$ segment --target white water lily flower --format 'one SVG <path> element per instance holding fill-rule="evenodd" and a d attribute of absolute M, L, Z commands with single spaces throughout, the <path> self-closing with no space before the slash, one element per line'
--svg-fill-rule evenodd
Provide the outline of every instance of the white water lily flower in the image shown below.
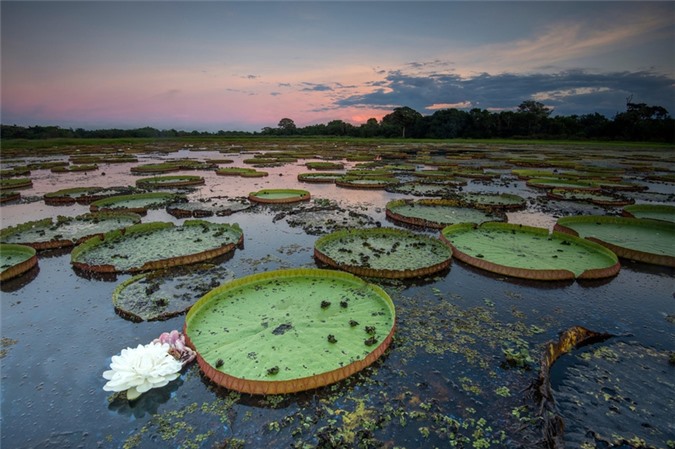
<path fill-rule="evenodd" d="M 139 344 L 136 349 L 129 347 L 122 350 L 120 355 L 113 356 L 110 366 L 111 370 L 105 371 L 102 376 L 109 381 L 102 387 L 106 391 L 120 392 L 126 390 L 128 400 L 133 400 L 137 398 L 143 393 L 153 388 L 165 386 L 171 381 L 179 377 L 182 363 L 169 354 L 170 344 L 153 343 L 144 346 Z"/>

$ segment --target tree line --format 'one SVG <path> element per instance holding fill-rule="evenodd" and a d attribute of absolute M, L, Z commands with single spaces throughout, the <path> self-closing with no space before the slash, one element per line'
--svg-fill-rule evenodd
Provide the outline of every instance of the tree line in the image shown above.
<path fill-rule="evenodd" d="M 441 139 L 464 138 L 488 139 L 492 138 L 647 141 L 675 143 L 675 121 L 664 107 L 631 102 L 629 98 L 624 112 L 618 113 L 611 119 L 598 113 L 566 116 L 552 116 L 552 110 L 541 103 L 533 100 L 523 101 L 515 111 L 504 111 L 494 112 L 477 108 L 466 111 L 453 108 L 438 110 L 427 117 L 407 106 L 396 108 L 380 120 L 373 118 L 358 126 L 339 120 L 334 120 L 327 123 L 297 127 L 292 118 L 282 118 L 276 128 L 266 127 L 259 132 L 231 131 L 204 132 L 198 131 L 159 130 L 151 127 L 132 129 L 102 129 L 98 130 L 66 129 L 55 126 L 31 126 L 1 125 L 0 135 L 3 139 L 88 138 L 154 138 L 200 136 L 215 136 L 234 137 L 259 135 L 280 136 L 333 136 L 401 138 L 428 138 Z"/>

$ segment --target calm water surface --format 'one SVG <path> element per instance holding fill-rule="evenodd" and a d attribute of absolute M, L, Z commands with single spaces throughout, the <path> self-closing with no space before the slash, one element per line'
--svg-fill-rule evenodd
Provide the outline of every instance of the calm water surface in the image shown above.
<path fill-rule="evenodd" d="M 569 447 L 620 437 L 639 438 L 654 447 L 667 447 L 675 432 L 669 420 L 675 403 L 675 368 L 667 363 L 667 355 L 675 351 L 674 304 L 675 277 L 672 270 L 623 260 L 617 277 L 602 281 L 552 283 L 520 281 L 490 274 L 454 261 L 447 272 L 413 282 L 374 281 L 389 293 L 397 307 L 398 325 L 395 341 L 383 358 L 365 371 L 333 386 L 300 394 L 262 398 L 242 395 L 210 385 L 194 364 L 169 386 L 147 393 L 134 403 L 116 400 L 102 390 L 111 356 L 128 347 L 148 343 L 162 332 L 183 328 L 184 315 L 162 322 L 131 323 L 116 314 L 111 303 L 112 291 L 130 275 L 104 279 L 83 276 L 72 270 L 68 251 L 40 253 L 39 268 L 2 286 L 1 424 L 3 448 L 67 448 L 358 447 L 522 447 L 535 444 L 541 435 L 533 403 L 524 391 L 537 376 L 538 361 L 544 344 L 574 324 L 618 336 L 602 344 L 618 356 L 580 350 L 563 358 L 554 373 L 561 415 L 566 419 Z M 315 267 L 312 247 L 317 237 L 274 217 L 294 206 L 259 206 L 225 217 L 209 217 L 214 222 L 239 223 L 244 232 L 244 246 L 222 263 L 238 277 L 278 268 Z M 221 196 L 239 197 L 263 188 L 297 188 L 309 190 L 314 198 L 336 199 L 343 208 L 367 214 L 383 226 L 397 226 L 386 220 L 384 206 L 390 200 L 409 196 L 378 191 L 349 190 L 331 185 L 299 183 L 296 174 L 308 171 L 301 160 L 281 167 L 261 168 L 270 174 L 264 178 L 223 177 L 209 171 L 183 171 L 205 177 L 206 184 L 188 195 L 194 199 Z M 56 215 L 77 215 L 88 211 L 88 206 L 47 206 L 41 199 L 42 194 L 68 187 L 133 185 L 136 179 L 129 163 L 105 165 L 93 173 L 54 174 L 46 170 L 32 171 L 33 188 L 22 192 L 26 202 L 1 206 L 2 227 Z M 556 211 L 556 204 L 540 207 L 542 193 L 505 174 L 500 181 L 470 181 L 463 191 L 517 193 L 531 200 L 527 210 L 508 214 L 511 222 L 552 228 L 557 217 L 571 211 L 601 214 L 606 210 L 584 205 Z M 246 156 L 182 150 L 178 153 L 141 155 L 140 164 L 175 158 L 233 158 L 237 167 Z M 532 356 L 528 369 L 510 368 L 505 363 L 504 348 L 510 348 Z M 162 211 L 151 211 L 142 220 L 183 222 Z M 596 380 L 604 375 L 618 379 L 618 385 Z M 647 393 L 655 384 L 660 388 L 659 399 Z M 672 186 L 660 184 L 654 188 L 672 194 Z"/>

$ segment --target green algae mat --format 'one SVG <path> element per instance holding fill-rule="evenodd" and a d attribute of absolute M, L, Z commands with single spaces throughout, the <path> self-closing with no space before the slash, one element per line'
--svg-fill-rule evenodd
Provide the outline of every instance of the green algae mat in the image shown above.
<path fill-rule="evenodd" d="M 153 270 L 206 261 L 230 252 L 243 241 L 243 233 L 237 224 L 217 224 L 199 220 L 186 220 L 181 227 L 168 222 L 152 222 L 131 226 L 123 231 L 114 231 L 91 239 L 75 247 L 71 254 L 71 265 L 81 270 L 102 273 L 136 272 Z"/>
<path fill-rule="evenodd" d="M 39 250 L 53 249 L 72 246 L 94 236 L 121 229 L 140 223 L 141 218 L 138 214 L 127 212 L 98 212 L 89 213 L 73 217 L 59 216 L 55 219 L 49 218 L 24 223 L 0 230 L 0 242 L 27 245 Z"/>
<path fill-rule="evenodd" d="M 471 224 L 459 224 L 446 227 L 441 231 L 442 237 L 453 249 L 453 256 L 468 264 L 492 272 L 514 277 L 539 280 L 595 279 L 613 276 L 618 273 L 620 266 L 617 255 L 600 245 L 577 237 L 557 232 L 549 233 L 547 229 L 511 224 L 490 222 L 479 226 Z"/>
<path fill-rule="evenodd" d="M 308 191 L 299 189 L 264 189 L 249 194 L 248 199 L 251 201 L 259 203 L 291 203 L 310 200 L 311 196 Z"/>
<path fill-rule="evenodd" d="M 316 239 L 314 250 L 314 255 L 317 260 L 330 266 L 362 276 L 390 278 L 407 278 L 424 276 L 444 270 L 449 266 L 453 252 L 438 239 L 416 234 L 408 231 L 390 228 L 355 229 L 340 230 Z"/>
<path fill-rule="evenodd" d="M 555 225 L 555 230 L 579 236 L 598 243 L 608 248 L 621 257 L 647 263 L 675 267 L 675 223 L 648 219 L 605 216 L 577 216 L 560 218 Z"/>
<path fill-rule="evenodd" d="M 309 390 L 337 382 L 367 367 L 382 355 L 392 341 L 395 325 L 395 308 L 389 296 L 379 287 L 348 273 L 338 271 L 317 269 L 291 269 L 265 272 L 237 279 L 210 291 L 192 306 L 186 317 L 184 331 L 189 345 L 196 351 L 199 365 L 206 376 L 214 382 L 227 388 L 253 394 L 280 394 Z"/>
<path fill-rule="evenodd" d="M 5 281 L 18 276 L 33 268 L 37 263 L 36 250 L 30 246 L 11 244 L 6 244 L 2 243 L 0 246 L 0 281 Z"/>
<path fill-rule="evenodd" d="M 506 221 L 505 215 L 496 211 L 487 211 L 469 207 L 464 207 L 462 202 L 451 200 L 436 200 L 424 199 L 419 201 L 403 200 L 393 200 L 386 204 L 386 216 L 394 221 L 436 229 L 441 229 L 448 225 L 460 223 L 481 223 L 491 221 Z"/>

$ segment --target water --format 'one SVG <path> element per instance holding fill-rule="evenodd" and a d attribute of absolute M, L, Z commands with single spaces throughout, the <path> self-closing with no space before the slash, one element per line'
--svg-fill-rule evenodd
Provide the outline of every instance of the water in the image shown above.
<path fill-rule="evenodd" d="M 126 347 L 148 343 L 162 332 L 183 328 L 183 315 L 161 322 L 132 323 L 116 315 L 111 301 L 113 289 L 131 275 L 86 276 L 71 269 L 69 251 L 41 253 L 37 269 L 2 285 L 1 314 L 2 448 L 121 448 L 304 447 L 349 447 L 359 441 L 363 447 L 489 447 L 519 447 L 537 443 L 541 435 L 532 401 L 524 392 L 537 375 L 537 361 L 545 343 L 573 324 L 617 335 L 654 355 L 648 361 L 670 374 L 662 356 L 675 350 L 673 322 L 675 277 L 671 269 L 624 261 L 617 277 L 599 281 L 549 283 L 505 278 L 453 261 L 449 269 L 433 277 L 406 282 L 371 280 L 384 288 L 397 306 L 397 334 L 388 352 L 370 368 L 335 385 L 304 393 L 264 398 L 238 394 L 209 384 L 194 364 L 168 386 L 148 392 L 132 404 L 101 390 L 111 357 Z M 295 206 L 256 206 L 226 217 L 208 217 L 212 222 L 239 223 L 244 233 L 244 245 L 221 263 L 238 277 L 278 268 L 315 267 L 312 248 L 317 237 L 277 216 Z M 281 167 L 264 168 L 270 175 L 264 178 L 225 177 L 206 171 L 178 173 L 204 176 L 206 184 L 188 194 L 193 199 L 215 196 L 239 197 L 264 188 L 308 189 L 314 198 L 335 200 L 346 209 L 369 216 L 373 223 L 396 227 L 385 218 L 384 207 L 388 200 L 413 197 L 379 190 L 349 190 L 332 185 L 299 183 L 295 175 L 307 171 L 304 159 Z M 588 426 L 604 438 L 641 438 L 658 447 L 666 447 L 667 439 L 675 439 L 666 419 L 652 420 L 658 431 L 638 425 L 626 429 L 624 421 L 606 415 L 605 403 L 586 403 L 585 419 L 579 418 L 567 397 L 582 387 L 572 374 L 591 358 L 564 362 L 554 374 L 567 434 L 570 448 L 587 441 Z M 54 174 L 46 170 L 33 171 L 34 188 L 21 192 L 28 202 L 1 206 L 2 227 L 56 215 L 75 215 L 88 212 L 88 206 L 47 206 L 40 199 L 42 194 L 68 187 L 133 185 L 139 177 L 128 173 L 132 164 L 103 165 L 98 172 Z M 555 218 L 587 207 L 564 202 L 541 203 L 542 193 L 504 174 L 502 180 L 469 182 L 464 191 L 515 193 L 528 198 L 528 210 L 509 213 L 509 221 L 552 228 Z M 217 151 L 140 154 L 140 164 L 174 158 L 223 158 Z M 668 416 L 663 404 L 673 404 L 675 390 L 663 387 L 660 401 L 640 401 L 641 410 L 658 417 Z M 588 377 L 601 368 L 622 379 L 628 378 L 633 363 L 605 363 L 588 367 Z M 505 347 L 532 356 L 527 369 L 510 368 L 505 364 Z M 648 386 L 638 381 L 625 381 L 621 398 L 641 398 Z M 161 210 L 150 211 L 143 221 L 184 222 Z M 251 155 L 226 155 L 238 165 Z M 621 353 L 623 347 L 609 340 L 603 344 Z M 633 360 L 635 351 L 625 351 L 624 359 Z M 604 416 L 595 429 L 594 413 Z M 672 196 L 672 185 L 658 189 Z M 603 208 L 590 208 L 596 213 L 605 213 Z M 435 231 L 416 231 L 437 236 Z"/>

